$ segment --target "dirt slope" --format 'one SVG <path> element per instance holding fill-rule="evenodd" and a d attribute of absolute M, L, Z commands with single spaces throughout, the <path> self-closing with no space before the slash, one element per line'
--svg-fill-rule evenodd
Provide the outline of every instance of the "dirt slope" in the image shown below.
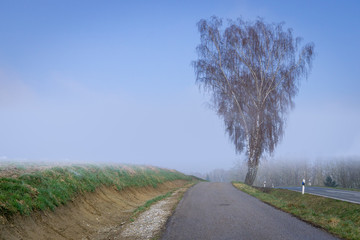
<path fill-rule="evenodd" d="M 65 206 L 58 207 L 54 212 L 48 211 L 35 213 L 30 216 L 17 216 L 8 222 L 5 218 L 0 219 L 0 239 L 5 239 L 9 240 L 14 239 L 75 239 L 97 239 L 106 238 L 110 230 L 128 221 L 134 209 L 149 200 L 157 196 L 165 193 L 173 189 L 184 186 L 188 182 L 180 180 L 171 182 L 168 182 L 160 185 L 156 188 L 149 187 L 141 188 L 132 188 L 124 190 L 120 192 L 113 188 L 102 188 L 98 189 L 93 193 L 87 193 L 77 198 Z"/>

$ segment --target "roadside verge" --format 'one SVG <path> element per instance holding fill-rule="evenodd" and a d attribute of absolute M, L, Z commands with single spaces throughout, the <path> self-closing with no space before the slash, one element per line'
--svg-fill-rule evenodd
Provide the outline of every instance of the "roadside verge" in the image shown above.
<path fill-rule="evenodd" d="M 134 211 L 145 204 L 150 200 L 158 197 L 187 185 L 190 182 L 182 180 L 177 180 L 160 184 L 155 189 L 153 186 L 128 188 L 120 191 L 112 187 L 102 187 L 95 190 L 95 192 L 87 193 L 81 195 L 65 205 L 57 207 L 55 211 L 41 211 L 35 212 L 28 216 L 17 216 L 6 223 L 0 223 L 0 239 L 60 239 L 122 239 L 117 233 L 121 232 L 122 227 L 128 223 L 133 216 Z"/>
<path fill-rule="evenodd" d="M 6 167 L 0 168 L 0 239 L 104 239 L 108 231 L 124 224 L 131 218 L 134 210 L 151 200 L 186 185 L 195 179 L 176 171 L 148 166 L 122 165 L 105 165 L 101 166 L 87 165 L 80 166 L 64 166 L 33 170 L 24 169 L 23 174 L 11 174 L 14 170 Z"/>
<path fill-rule="evenodd" d="M 124 225 L 121 231 L 120 238 L 126 240 L 155 240 L 161 238 L 166 226 L 168 220 L 173 213 L 176 207 L 182 198 L 185 192 L 196 183 L 192 183 L 183 187 L 171 192 L 161 196 L 159 201 L 153 203 L 141 212 L 134 211 L 136 215 L 135 220 Z M 147 202 L 154 202 L 151 200 Z M 143 209 L 143 206 L 139 207 Z"/>
<path fill-rule="evenodd" d="M 239 182 L 232 182 L 233 186 L 242 191 L 250 195 L 255 197 L 264 202 L 290 214 L 317 227 L 322 228 L 331 233 L 343 239 L 360 239 L 360 205 L 322 197 L 308 194 L 303 194 L 283 189 L 261 188 L 255 188 Z"/>

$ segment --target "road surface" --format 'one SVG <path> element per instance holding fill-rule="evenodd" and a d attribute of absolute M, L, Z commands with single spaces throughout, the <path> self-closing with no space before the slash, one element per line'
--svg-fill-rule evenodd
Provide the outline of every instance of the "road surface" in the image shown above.
<path fill-rule="evenodd" d="M 196 185 L 187 191 L 184 197 L 179 204 L 174 214 L 170 219 L 168 223 L 162 239 L 167 240 L 223 240 L 250 239 L 254 240 L 261 239 L 274 239 L 278 240 L 282 239 L 301 240 L 305 239 L 310 240 L 337 239 L 323 230 L 314 227 L 270 206 L 265 204 L 257 199 L 246 194 L 235 188 L 229 183 L 212 183 L 204 182 Z"/>
<path fill-rule="evenodd" d="M 306 186 L 305 189 L 305 193 L 308 193 L 325 197 L 332 198 L 344 201 L 360 204 L 360 192 L 355 191 L 351 191 L 336 189 L 331 188 L 315 187 Z M 298 191 L 301 192 L 301 187 L 277 187 L 279 188 L 286 189 L 294 191 Z"/>

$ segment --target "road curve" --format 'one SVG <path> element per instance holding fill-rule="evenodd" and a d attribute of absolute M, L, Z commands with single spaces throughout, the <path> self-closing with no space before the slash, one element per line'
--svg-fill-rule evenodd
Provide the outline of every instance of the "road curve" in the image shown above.
<path fill-rule="evenodd" d="M 174 214 L 170 219 L 162 238 L 164 240 L 221 240 L 250 239 L 254 240 L 259 239 L 274 239 L 278 240 L 282 239 L 301 240 L 306 239 L 310 240 L 337 239 L 325 231 L 314 227 L 288 214 L 278 210 L 236 189 L 229 183 L 210 183 L 204 182 L 196 185 L 187 191 L 184 197 L 179 204 Z"/>
<path fill-rule="evenodd" d="M 353 203 L 360 204 L 360 192 L 356 191 L 350 191 L 339 189 L 320 187 L 316 187 L 306 186 L 305 189 L 305 193 L 307 193 L 324 197 L 331 198 L 343 201 L 345 201 Z M 278 188 L 301 192 L 303 187 L 299 186 L 301 187 L 278 187 Z"/>

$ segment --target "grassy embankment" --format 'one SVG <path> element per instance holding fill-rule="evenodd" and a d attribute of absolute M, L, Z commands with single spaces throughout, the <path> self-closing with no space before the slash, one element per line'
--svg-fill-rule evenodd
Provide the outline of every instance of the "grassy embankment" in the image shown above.
<path fill-rule="evenodd" d="M 64 204 L 73 199 L 79 194 L 87 192 L 94 192 L 96 188 L 103 186 L 114 186 L 120 191 L 125 188 L 134 187 L 156 186 L 167 181 L 182 180 L 191 180 L 192 178 L 181 173 L 174 171 L 159 168 L 139 166 L 108 166 L 104 167 L 94 166 L 70 166 L 68 167 L 56 167 L 41 171 L 37 171 L 14 178 L 0 178 L 0 215 L 8 218 L 17 214 L 28 215 L 33 211 L 50 209 L 53 210 L 58 206 Z"/>
<path fill-rule="evenodd" d="M 237 182 L 233 182 L 234 186 L 242 191 L 259 199 L 264 202 L 276 207 L 314 225 L 322 228 L 333 234 L 345 239 L 360 239 L 360 205 L 358 204 L 350 203 L 328 198 L 307 194 L 302 195 L 301 193 L 283 189 L 274 189 L 268 188 L 264 189 L 251 187 L 242 183 Z"/>

